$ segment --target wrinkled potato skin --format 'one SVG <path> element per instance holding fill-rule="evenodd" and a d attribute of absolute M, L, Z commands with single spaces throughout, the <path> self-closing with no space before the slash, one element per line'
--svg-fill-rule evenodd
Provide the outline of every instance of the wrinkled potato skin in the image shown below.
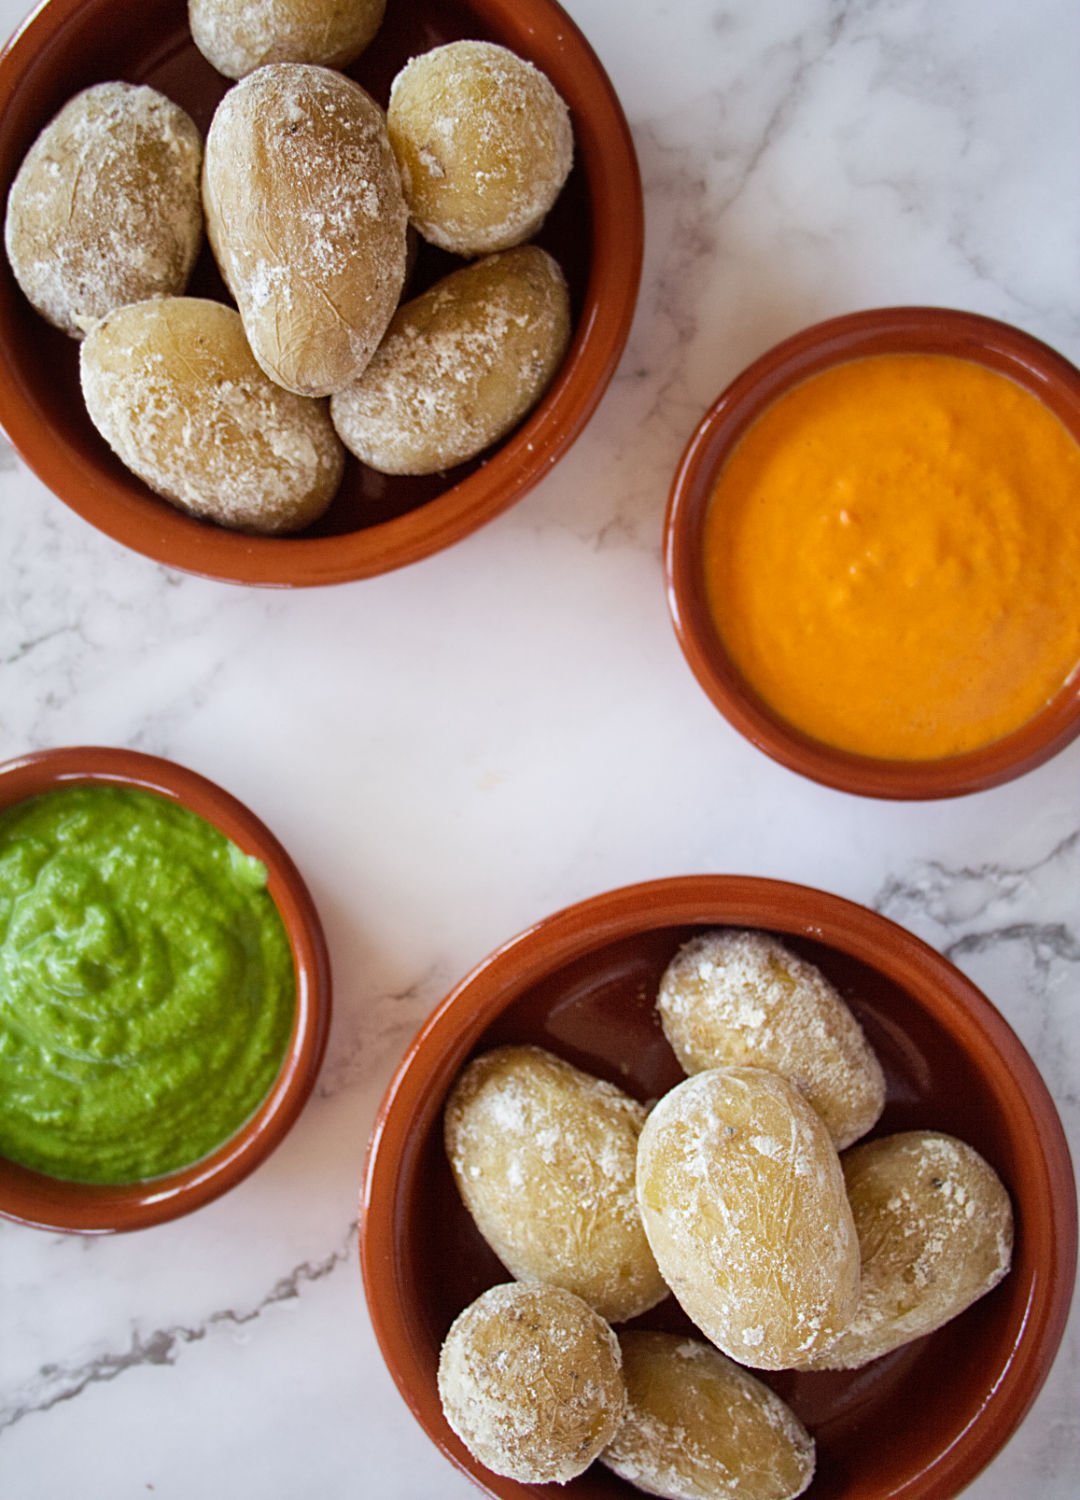
<path fill-rule="evenodd" d="M 243 0 L 189 0 L 189 21 L 193 39 L 204 56 L 221 73 L 236 80 L 264 65 L 280 62 L 311 63 L 340 69 L 358 57 L 377 33 L 385 11 L 385 0 Z"/>
<path fill-rule="evenodd" d="M 522 244 L 536 233 L 565 183 L 573 160 L 573 138 L 568 108 L 545 74 L 507 49 L 488 42 L 460 41 L 437 48 L 412 59 L 393 81 L 388 111 L 388 129 L 401 168 L 411 219 L 425 240 L 467 258 Z"/>
<path fill-rule="evenodd" d="M 459 1190 L 483 1237 L 517 1280 L 549 1282 L 574 1292 L 609 1321 L 625 1321 L 661 1301 L 667 1292 L 647 1242 L 635 1196 L 634 1178 L 637 1147 L 646 1109 L 624 1093 L 537 1047 L 517 1046 L 496 1049 L 474 1060 L 461 1075 L 447 1103 L 444 1120 L 446 1152 Z"/>
<path fill-rule="evenodd" d="M 852 1012 L 824 974 L 769 933 L 720 929 L 694 937 L 678 951 L 662 978 L 657 1003 L 665 1035 L 688 1074 L 729 1065 L 761 1066 L 776 1071 L 798 1087 L 824 1120 L 839 1152 L 870 1130 L 884 1109 L 885 1083 L 882 1068 Z"/>
<path fill-rule="evenodd" d="M 157 493 L 191 514 L 239 530 L 272 534 L 297 530 L 313 522 L 327 508 L 340 482 L 345 458 L 324 404 L 286 393 L 265 376 L 251 356 L 237 312 L 223 305 L 198 298 L 156 299 L 116 310 L 92 329 L 81 347 L 80 372 L 84 397 L 93 424 L 125 464 Z"/>
<path fill-rule="evenodd" d="M 199 185 L 203 142 L 193 122 L 181 108 L 151 88 L 115 82 L 93 86 L 72 98 L 37 138 L 24 160 L 9 193 L 5 225 L 6 250 L 20 287 L 39 313 L 72 337 L 81 338 L 94 322 L 117 307 L 156 295 L 177 295 L 185 289 L 203 237 Z"/>
<path fill-rule="evenodd" d="M 665 1095 L 652 1110 L 638 1144 L 637 1188 L 646 1233 L 663 1276 L 689 1317 L 723 1353 L 752 1368 L 791 1368 L 836 1336 L 854 1314 L 859 1284 L 859 1251 L 839 1161 L 823 1121 L 795 1088 L 777 1074 L 759 1068 L 735 1067 L 698 1073 Z"/>
<path fill-rule="evenodd" d="M 397 306 L 405 275 L 406 210 L 381 110 L 359 85 L 330 69 L 300 64 L 275 64 L 253 72 L 224 96 L 207 136 L 203 189 L 208 234 L 224 279 L 238 305 L 255 358 L 272 380 L 297 394 L 322 397 L 359 377 L 377 347 Z"/>
<path fill-rule="evenodd" d="M 497 254 L 452 273 L 396 312 L 385 338 L 361 377 L 331 399 L 332 418 L 346 446 L 368 466 L 387 474 L 429 474 L 472 458 L 506 435 L 540 399 L 561 364 L 570 336 L 570 304 L 565 282 L 557 263 L 539 247 L 527 246 Z"/>
<path fill-rule="evenodd" d="M 810 1485 L 815 1465 L 815 1444 L 792 1411 L 770 1389 L 703 1341 L 665 1333 L 627 1330 L 619 1335 L 628 1398 L 626 1415 L 611 1444 L 600 1457 L 603 1464 L 643 1492 L 670 1500 L 792 1500 Z"/>
<path fill-rule="evenodd" d="M 458 1316 L 442 1345 L 438 1370 L 438 1391 L 447 1421 L 473 1455 L 495 1473 L 527 1483 L 566 1482 L 584 1471 L 613 1437 L 625 1411 L 626 1396 L 618 1341 L 603 1319 L 578 1298 L 558 1287 L 514 1284 L 492 1287 Z"/>
<path fill-rule="evenodd" d="M 843 1159 L 844 1173 L 861 1249 L 861 1293 L 853 1320 L 834 1342 L 806 1363 L 810 1369 L 854 1369 L 942 1326 L 992 1289 L 1009 1270 L 1014 1224 L 1009 1196 L 996 1173 L 973 1148 L 952 1137 L 933 1132 L 914 1131 L 878 1139 L 849 1151 Z"/>

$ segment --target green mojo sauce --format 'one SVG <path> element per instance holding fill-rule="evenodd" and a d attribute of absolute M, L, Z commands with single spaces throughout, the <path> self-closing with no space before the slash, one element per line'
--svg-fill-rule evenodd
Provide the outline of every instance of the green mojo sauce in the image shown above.
<path fill-rule="evenodd" d="M 95 1184 L 120 1184 L 165 1175 L 205 1157 L 237 1131 L 261 1104 L 278 1074 L 291 1036 L 296 1008 L 293 962 L 283 922 L 266 888 L 266 869 L 195 813 L 155 795 L 110 785 L 82 785 L 46 793 L 0 812 L 0 1155 L 57 1178 Z"/>

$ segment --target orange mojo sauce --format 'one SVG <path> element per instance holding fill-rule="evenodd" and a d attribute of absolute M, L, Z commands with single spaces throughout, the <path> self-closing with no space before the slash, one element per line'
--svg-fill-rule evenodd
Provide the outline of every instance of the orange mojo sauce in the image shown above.
<path fill-rule="evenodd" d="M 749 684 L 780 716 L 818 741 L 868 756 L 912 760 L 935 759 L 982 747 L 1021 727 L 1055 696 L 1080 663 L 1080 446 L 1054 414 L 1019 384 L 978 364 L 951 356 L 895 354 L 862 358 L 822 371 L 779 398 L 743 435 L 721 473 L 704 522 L 704 560 L 708 606 L 729 655 Z"/>

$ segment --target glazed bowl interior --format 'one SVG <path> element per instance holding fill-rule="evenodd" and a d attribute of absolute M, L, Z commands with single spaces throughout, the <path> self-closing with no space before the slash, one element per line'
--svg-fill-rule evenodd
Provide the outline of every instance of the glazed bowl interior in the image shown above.
<path fill-rule="evenodd" d="M 283 921 L 292 955 L 296 984 L 296 1014 L 285 1057 L 275 1083 L 255 1114 L 212 1154 L 177 1173 L 118 1186 L 90 1185 L 56 1179 L 0 1157 L 0 1215 L 34 1227 L 93 1234 L 140 1229 L 181 1216 L 215 1199 L 246 1177 L 275 1149 L 295 1122 L 314 1085 L 325 1049 L 330 1020 L 331 988 L 328 954 L 318 914 L 300 874 L 280 843 L 248 809 L 212 782 L 172 762 L 127 750 L 81 747 L 40 752 L 0 766 L 0 810 L 67 785 L 108 784 L 141 790 L 181 804 L 213 825 L 244 852 L 260 860 L 267 868 L 267 888 Z"/>
<path fill-rule="evenodd" d="M 639 281 L 643 231 L 640 181 L 629 131 L 611 84 L 584 37 L 553 0 L 421 0 L 418 4 L 391 5 L 375 42 L 347 71 L 385 105 L 392 79 L 409 57 L 452 40 L 475 37 L 504 44 L 545 71 L 570 106 L 575 135 L 576 166 L 537 239 L 561 264 L 570 288 L 574 334 L 562 367 L 539 406 L 498 448 L 443 473 L 419 477 L 383 477 L 350 457 L 341 490 L 323 519 L 296 538 L 251 537 L 189 517 L 157 497 L 122 465 L 91 426 L 78 386 L 78 345 L 40 318 L 21 295 L 5 259 L 0 277 L 0 424 L 41 480 L 86 520 L 128 546 L 170 566 L 230 581 L 288 586 L 337 582 L 385 572 L 450 545 L 505 509 L 542 477 L 582 430 L 612 375 L 629 331 Z M 189 35 L 185 0 L 48 0 L 12 40 L 0 61 L 0 191 L 3 197 L 33 139 L 71 96 L 94 83 L 117 78 L 153 86 L 187 109 L 204 136 L 217 103 L 230 85 L 198 52 Z M 463 263 L 423 244 L 406 298 Z M 209 250 L 204 245 L 188 294 L 228 300 Z"/>
<path fill-rule="evenodd" d="M 453 1318 L 487 1287 L 511 1279 L 481 1238 L 458 1197 L 441 1144 L 442 1103 L 462 1066 L 474 1054 L 503 1043 L 535 1043 L 649 1102 L 684 1077 L 658 1025 L 654 1002 L 661 973 L 681 942 L 704 927 L 730 925 L 775 931 L 824 971 L 850 1003 L 882 1061 L 888 1085 L 887 1106 L 875 1136 L 916 1127 L 945 1131 L 968 1141 L 995 1166 L 1012 1195 L 1018 1228 L 1013 1270 L 994 1291 L 940 1331 L 853 1373 L 762 1373 L 816 1436 L 819 1468 L 810 1493 L 816 1497 L 951 1497 L 993 1457 L 1022 1418 L 1048 1371 L 1062 1333 L 1075 1275 L 1076 1205 L 1068 1153 L 1055 1109 L 1029 1056 L 991 1004 L 946 961 L 904 930 L 863 908 L 807 888 L 751 878 L 712 876 L 663 881 L 610 893 L 550 918 L 496 952 L 451 994 L 415 1040 L 385 1098 L 368 1153 L 361 1246 L 367 1301 L 384 1356 L 407 1402 L 435 1444 L 489 1494 L 507 1500 L 550 1490 L 495 1477 L 469 1455 L 442 1416 L 436 1389 L 438 1350 Z M 608 1500 L 640 1493 L 596 1463 L 564 1490 L 568 1496 Z M 684 1332 L 692 1327 L 671 1298 L 634 1324 Z"/>
<path fill-rule="evenodd" d="M 947 758 L 923 761 L 875 759 L 835 748 L 808 736 L 783 719 L 755 691 L 730 660 L 707 603 L 702 540 L 706 517 L 719 474 L 740 438 L 767 408 L 792 387 L 832 366 L 872 355 L 913 353 L 949 355 L 974 361 L 1015 381 L 1041 400 L 1080 442 L 1080 372 L 1050 348 L 1009 325 L 973 314 L 935 308 L 893 308 L 857 313 L 812 326 L 770 350 L 734 380 L 706 415 L 685 450 L 672 486 L 666 522 L 665 549 L 669 606 L 681 647 L 697 679 L 717 707 L 743 735 L 778 762 L 814 780 L 845 791 L 882 798 L 929 799 L 965 794 L 992 787 L 1037 767 L 1080 734 L 1080 666 L 1049 704 L 1018 730 L 982 748 Z"/>

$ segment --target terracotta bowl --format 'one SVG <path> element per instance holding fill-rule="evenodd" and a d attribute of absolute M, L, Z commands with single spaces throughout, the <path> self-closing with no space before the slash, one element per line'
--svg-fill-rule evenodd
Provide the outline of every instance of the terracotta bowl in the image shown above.
<path fill-rule="evenodd" d="M 1014 1268 L 996 1289 L 945 1328 L 855 1373 L 764 1374 L 818 1439 L 818 1472 L 810 1492 L 817 1500 L 952 1497 L 998 1452 L 1022 1419 L 1047 1374 L 1063 1331 L 1076 1271 L 1076 1203 L 1068 1151 L 1054 1104 L 1028 1054 L 998 1012 L 953 966 L 905 930 L 859 906 L 808 888 L 745 877 L 703 876 L 653 882 L 608 893 L 550 917 L 491 954 L 436 1010 L 410 1047 L 384 1099 L 369 1147 L 362 1201 L 361 1256 L 367 1301 L 382 1352 L 401 1393 L 433 1442 L 489 1495 L 511 1500 L 550 1490 L 495 1477 L 471 1457 L 443 1419 L 436 1388 L 437 1351 L 454 1316 L 489 1286 L 509 1279 L 459 1201 L 441 1145 L 442 1105 L 454 1078 L 471 1055 L 501 1043 L 536 1043 L 649 1101 L 684 1076 L 657 1023 L 654 1002 L 660 975 L 679 945 L 701 926 L 726 925 L 771 929 L 823 969 L 851 1003 L 885 1067 L 889 1099 L 876 1135 L 917 1127 L 941 1129 L 969 1141 L 996 1167 L 1012 1195 L 1018 1225 Z M 597 1464 L 559 1493 L 585 1500 L 627 1500 L 640 1493 Z M 637 1323 L 677 1330 L 689 1327 L 671 1298 Z"/>
<path fill-rule="evenodd" d="M 874 759 L 831 747 L 800 732 L 765 704 L 731 662 L 711 618 L 706 599 L 701 540 L 706 513 L 720 471 L 740 437 L 764 410 L 791 387 L 828 367 L 864 356 L 891 353 L 945 354 L 969 359 L 1014 379 L 1044 402 L 1080 441 L 1080 372 L 1049 347 L 1008 325 L 977 315 L 943 309 L 914 307 L 872 310 L 821 322 L 775 346 L 738 376 L 712 406 L 689 442 L 675 475 L 666 520 L 665 551 L 669 605 L 681 647 L 698 680 L 716 706 L 745 737 L 781 764 L 825 785 L 868 796 L 898 799 L 931 799 L 971 793 L 1000 784 L 1040 765 L 1080 734 L 1080 673 L 1034 718 L 1017 731 L 981 749 L 945 759 L 920 762 Z"/>
<path fill-rule="evenodd" d="M 228 793 L 201 776 L 170 761 L 128 750 L 84 747 L 43 751 L 0 765 L 0 809 L 65 785 L 104 783 L 136 788 L 182 804 L 214 825 L 246 853 L 260 859 L 268 870 L 268 889 L 284 922 L 296 972 L 296 1021 L 278 1081 L 253 1117 L 212 1155 L 177 1173 L 123 1186 L 96 1186 L 63 1181 L 30 1170 L 0 1157 L 0 1215 L 31 1226 L 87 1234 L 100 1234 L 144 1228 L 182 1216 L 217 1198 L 248 1176 L 280 1143 L 295 1122 L 314 1085 L 326 1046 L 331 1010 L 331 984 L 328 954 L 319 918 L 305 884 L 285 850 L 260 820 Z"/>
<path fill-rule="evenodd" d="M 610 82 L 583 35 L 554 0 L 421 0 L 389 6 L 380 34 L 348 72 L 385 105 L 393 77 L 410 56 L 458 38 L 488 39 L 506 45 L 544 70 L 571 107 L 577 164 L 537 240 L 559 260 L 570 286 L 575 332 L 563 366 L 541 403 L 507 440 L 480 458 L 431 477 L 383 477 L 350 458 L 341 491 L 321 521 L 297 538 L 252 538 L 192 519 L 155 496 L 122 466 L 90 424 L 79 392 L 77 344 L 45 323 L 24 300 L 4 259 L 0 276 L 0 424 L 29 465 L 55 494 L 97 528 L 133 549 L 174 568 L 234 582 L 286 586 L 336 583 L 389 571 L 442 549 L 502 512 L 542 478 L 582 431 L 612 376 L 629 332 L 639 282 L 643 237 L 641 186 L 630 132 Z M 153 85 L 187 109 L 203 133 L 229 83 L 200 56 L 189 36 L 185 0 L 48 0 L 13 38 L 0 59 L 0 193 L 2 200 L 32 140 L 72 95 L 93 83 L 116 78 Z M 461 262 L 424 245 L 406 295 L 415 295 Z M 188 290 L 193 295 L 228 299 L 206 248 Z"/>

